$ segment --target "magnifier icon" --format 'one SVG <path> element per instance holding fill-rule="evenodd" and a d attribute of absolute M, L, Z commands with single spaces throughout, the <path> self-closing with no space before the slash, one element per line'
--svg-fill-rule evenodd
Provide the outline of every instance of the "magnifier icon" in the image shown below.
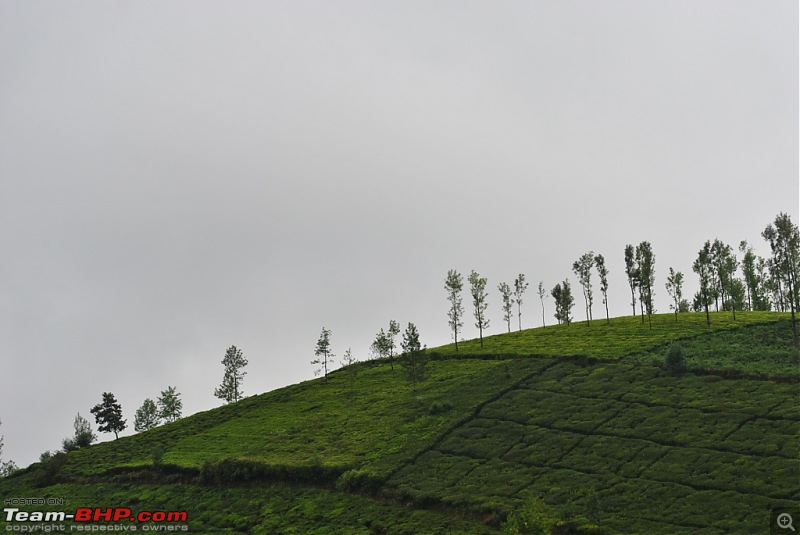
<path fill-rule="evenodd" d="M 781 513 L 777 518 L 777 522 L 778 526 L 782 529 L 791 529 L 792 532 L 796 532 L 793 526 L 793 520 L 792 516 L 788 513 Z"/>

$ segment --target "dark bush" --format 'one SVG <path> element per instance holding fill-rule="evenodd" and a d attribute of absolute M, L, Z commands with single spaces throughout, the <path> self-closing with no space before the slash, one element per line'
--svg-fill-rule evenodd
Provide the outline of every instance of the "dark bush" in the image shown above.
<path fill-rule="evenodd" d="M 668 371 L 673 374 L 679 374 L 685 371 L 685 355 L 682 346 L 675 342 L 674 342 L 669 345 L 665 358 L 665 365 Z"/>
<path fill-rule="evenodd" d="M 431 415 L 436 415 L 443 414 L 451 410 L 454 406 L 448 401 L 441 402 L 435 401 L 428 407 L 428 413 Z"/>
<path fill-rule="evenodd" d="M 47 461 L 42 463 L 41 467 L 37 470 L 35 478 L 37 486 L 43 487 L 50 486 L 58 482 L 58 477 L 61 470 L 67 461 L 67 455 L 62 452 L 58 452 L 53 455 L 51 455 Z"/>

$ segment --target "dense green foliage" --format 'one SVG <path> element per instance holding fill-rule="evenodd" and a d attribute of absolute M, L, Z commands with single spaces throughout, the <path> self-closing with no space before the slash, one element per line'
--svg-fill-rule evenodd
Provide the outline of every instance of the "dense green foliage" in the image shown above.
<path fill-rule="evenodd" d="M 328 380 L 308 381 L 168 423 L 141 434 L 59 455 L 0 482 L 0 496 L 53 496 L 70 500 L 70 506 L 129 507 L 135 510 L 188 510 L 191 531 L 267 533 L 546 533 L 757 533 L 766 531 L 770 508 L 794 505 L 800 496 L 798 442 L 800 365 L 787 314 L 740 312 L 735 323 L 730 312 L 711 313 L 708 327 L 703 314 L 653 315 L 652 328 L 633 317 L 535 329 L 485 338 L 482 350 L 478 340 L 427 350 L 426 379 L 415 385 L 386 359 L 363 362 L 329 373 Z M 686 373 L 671 374 L 664 365 L 668 345 L 680 339 Z"/>

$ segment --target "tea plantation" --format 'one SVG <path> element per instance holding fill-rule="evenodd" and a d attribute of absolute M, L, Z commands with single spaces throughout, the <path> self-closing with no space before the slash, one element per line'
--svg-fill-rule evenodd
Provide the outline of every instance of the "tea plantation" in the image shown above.
<path fill-rule="evenodd" d="M 535 329 L 484 338 L 483 349 L 474 341 L 428 350 L 427 378 L 414 389 L 399 366 L 371 360 L 332 373 L 327 381 L 310 381 L 253 397 L 138 434 L 63 455 L 0 480 L 0 498 L 37 497 L 67 499 L 69 504 L 47 506 L 45 510 L 73 512 L 76 507 L 127 507 L 134 511 L 188 511 L 188 531 L 214 533 L 587 533 L 693 534 L 768 533 L 771 510 L 796 508 L 800 497 L 800 362 L 785 313 L 738 313 L 735 323 L 728 313 L 713 314 L 711 327 L 701 314 L 656 315 L 651 326 L 633 317 Z M 669 372 L 663 364 L 667 345 L 677 339 L 686 354 L 686 372 Z M 21 525 L 1 518 L 0 529 L 17 529 Z M 18 506 L 23 510 L 42 510 L 42 506 Z"/>

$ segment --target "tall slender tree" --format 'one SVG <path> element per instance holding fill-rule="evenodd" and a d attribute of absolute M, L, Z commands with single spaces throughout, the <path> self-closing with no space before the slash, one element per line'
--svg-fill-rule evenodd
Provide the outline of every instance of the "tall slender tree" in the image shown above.
<path fill-rule="evenodd" d="M 573 271 L 577 277 L 579 282 L 582 287 L 585 303 L 586 324 L 589 326 L 592 315 L 593 296 L 591 282 L 591 271 L 594 264 L 594 254 L 592 250 L 583 255 L 573 263 Z"/>
<path fill-rule="evenodd" d="M 543 285 L 543 281 L 540 281 L 538 285 L 538 296 L 539 296 L 542 308 L 542 314 L 543 328 L 547 327 L 546 326 L 545 317 L 545 311 L 544 300 L 547 296 L 547 293 Z"/>
<path fill-rule="evenodd" d="M 610 323 L 608 304 L 608 299 L 607 295 L 608 291 L 608 276 L 609 272 L 605 264 L 604 256 L 598 253 L 593 260 L 597 269 L 600 280 L 600 288 L 603 295 L 603 303 L 605 307 L 607 319 L 607 323 Z"/>
<path fill-rule="evenodd" d="M 355 390 L 355 384 L 358 373 L 358 368 L 354 364 L 358 361 L 357 357 L 353 356 L 351 348 L 348 348 L 343 355 L 341 362 L 342 367 L 344 370 L 346 382 L 348 386 L 348 391 L 347 395 L 350 399 L 353 395 Z"/>
<path fill-rule="evenodd" d="M 539 295 L 539 302 L 542 303 L 542 328 L 548 327 L 544 319 L 544 300 L 547 299 L 547 290 L 544 289 L 544 281 L 539 281 L 539 288 L 536 290 Z"/>
<path fill-rule="evenodd" d="M 243 398 L 243 393 L 241 386 L 246 372 L 242 370 L 248 363 L 241 350 L 234 345 L 227 349 L 222 361 L 224 368 L 223 380 L 220 386 L 215 390 L 214 395 L 228 403 L 236 402 Z"/>
<path fill-rule="evenodd" d="M 734 287 L 734 276 L 735 272 L 738 268 L 738 262 L 734 254 L 731 246 L 724 243 L 718 239 L 715 239 L 711 246 L 712 281 L 715 285 L 715 307 L 718 311 L 717 303 L 721 300 L 722 310 L 732 310 L 735 321 L 735 300 L 731 299 L 731 295 Z"/>
<path fill-rule="evenodd" d="M 424 378 L 426 369 L 426 362 L 425 353 L 421 346 L 417 329 L 413 323 L 409 323 L 403 335 L 401 346 L 403 353 L 400 361 L 413 384 L 413 390 L 416 391 L 416 384 Z"/>
<path fill-rule="evenodd" d="M 776 311 L 784 312 L 788 309 L 785 297 L 785 292 L 779 267 L 774 258 L 770 257 L 765 260 L 765 266 L 768 274 L 767 279 L 766 286 L 771 296 L 773 307 Z"/>
<path fill-rule="evenodd" d="M 447 298 L 450 302 L 450 308 L 448 311 L 448 322 L 453 334 L 456 353 L 458 350 L 458 336 L 459 330 L 463 325 L 463 320 L 464 310 L 462 303 L 461 293 L 463 289 L 463 280 L 462 275 L 455 270 L 450 269 L 445 282 L 445 287 L 448 296 Z"/>
<path fill-rule="evenodd" d="M 517 305 L 518 313 L 518 327 L 520 331 L 522 330 L 521 325 L 521 306 L 523 303 L 523 295 L 527 288 L 529 284 L 525 280 L 525 274 L 520 273 L 514 282 L 514 291 L 515 301 Z"/>
<path fill-rule="evenodd" d="M 398 322 L 394 320 L 390 320 L 387 332 L 388 345 L 391 368 L 393 371 L 393 363 L 394 351 L 396 347 L 395 337 L 400 333 L 400 326 Z"/>
<path fill-rule="evenodd" d="M 489 320 L 486 316 L 486 310 L 488 306 L 486 289 L 487 279 L 481 276 L 476 272 L 472 270 L 468 279 L 470 284 L 470 291 L 473 302 L 475 323 L 475 327 L 479 329 L 480 346 L 483 347 L 483 340 L 482 335 L 484 329 L 488 328 L 489 324 Z"/>
<path fill-rule="evenodd" d="M 711 291 L 713 282 L 711 274 L 713 270 L 711 262 L 711 245 L 710 241 L 706 241 L 703 247 L 698 253 L 698 257 L 694 262 L 692 267 L 694 272 L 699 276 L 700 288 L 695 300 L 705 309 L 707 324 L 710 326 L 709 306 L 712 298 Z"/>
<path fill-rule="evenodd" d="M 667 277 L 666 288 L 668 294 L 673 300 L 674 304 L 669 306 L 675 310 L 675 321 L 678 322 L 678 314 L 680 307 L 680 303 L 682 299 L 682 295 L 683 275 L 681 271 L 675 272 L 671 266 L 669 269 L 669 276 Z"/>
<path fill-rule="evenodd" d="M 724 309 L 732 311 L 733 319 L 735 322 L 737 306 L 741 309 L 740 297 L 743 289 L 742 283 L 734 276 L 739 267 L 739 262 L 731 247 L 726 245 L 726 253 L 722 266 L 722 275 L 724 279 L 724 288 L 726 299 L 722 300 Z"/>
<path fill-rule="evenodd" d="M 389 356 L 389 339 L 383 328 L 381 328 L 375 339 L 372 343 L 370 347 L 372 354 L 377 358 L 384 358 Z M 390 368 L 393 370 L 393 363 Z"/>
<path fill-rule="evenodd" d="M 753 249 L 745 239 L 739 243 L 739 250 L 742 254 L 742 260 L 741 265 L 746 289 L 747 303 L 748 310 L 769 310 L 769 305 L 764 286 L 763 271 L 763 259 L 761 259 L 755 254 Z M 759 260 L 761 261 L 762 269 L 759 271 Z"/>
<path fill-rule="evenodd" d="M 762 237 L 769 243 L 772 253 L 772 259 L 778 279 L 785 290 L 785 299 L 788 303 L 791 314 L 792 331 L 794 343 L 800 347 L 800 342 L 798 338 L 796 322 L 796 311 L 800 304 L 800 290 L 798 286 L 798 279 L 800 275 L 800 232 L 797 225 L 792 222 L 788 214 L 781 212 L 776 217 L 774 223 L 770 223 L 762 233 Z"/>
<path fill-rule="evenodd" d="M 394 354 L 393 353 L 396 346 L 394 338 L 399 332 L 399 324 L 394 320 L 390 320 L 389 324 L 388 333 L 381 329 L 370 347 L 373 354 L 378 358 L 389 358 L 390 363 L 390 367 L 393 371 Z"/>
<path fill-rule="evenodd" d="M 316 358 L 310 364 L 320 366 L 314 372 L 315 376 L 316 376 L 323 372 L 324 381 L 327 382 L 328 364 L 333 363 L 333 359 L 334 355 L 331 349 L 331 331 L 323 327 L 314 352 Z"/>
<path fill-rule="evenodd" d="M 764 308 L 756 308 L 759 310 L 769 311 L 773 309 L 772 303 L 770 300 L 770 292 L 769 283 L 770 277 L 767 259 L 758 255 L 756 262 L 756 271 L 761 291 L 760 295 L 762 299 L 761 304 Z"/>
<path fill-rule="evenodd" d="M 625 271 L 627 276 L 632 298 L 631 304 L 634 318 L 636 315 L 636 299 L 635 292 L 638 286 L 639 276 L 636 266 L 635 255 L 635 249 L 633 245 L 627 244 L 624 251 L 625 259 Z"/>
<path fill-rule="evenodd" d="M 510 322 L 511 322 L 513 300 L 511 296 L 512 294 L 510 286 L 507 283 L 503 282 L 498 286 L 498 290 L 500 291 L 503 304 L 502 306 L 503 314 L 503 320 L 507 322 L 508 332 L 511 332 Z"/>
<path fill-rule="evenodd" d="M 640 293 L 640 305 L 643 305 L 648 317 L 648 324 L 652 329 L 651 314 L 655 312 L 653 301 L 653 286 L 655 282 L 655 271 L 654 267 L 655 259 L 651 244 L 647 241 L 643 241 L 636 247 L 635 256 L 637 265 L 636 270 L 638 274 L 638 282 Z"/>

